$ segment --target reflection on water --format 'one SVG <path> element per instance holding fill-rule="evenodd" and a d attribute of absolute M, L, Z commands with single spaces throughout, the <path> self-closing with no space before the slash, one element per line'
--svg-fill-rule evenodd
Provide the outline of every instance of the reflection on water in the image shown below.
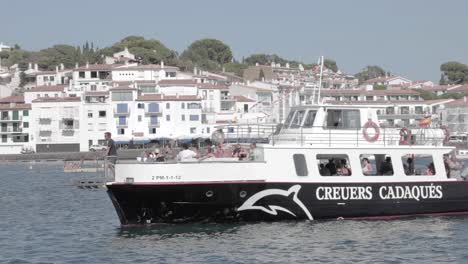
<path fill-rule="evenodd" d="M 106 193 L 102 190 L 82 190 L 71 186 L 71 180 L 84 175 L 63 173 L 63 164 L 34 164 L 34 170 L 29 170 L 29 164 L 0 164 L 1 179 L 0 194 L 0 262 L 13 263 L 211 263 L 348 263 L 356 262 L 379 263 L 463 263 L 468 257 L 466 247 L 468 223 L 468 217 L 425 217 L 385 221 L 332 221 L 270 222 L 230 224 L 199 223 L 195 224 L 158 224 L 147 227 L 119 228 L 118 218 Z"/>

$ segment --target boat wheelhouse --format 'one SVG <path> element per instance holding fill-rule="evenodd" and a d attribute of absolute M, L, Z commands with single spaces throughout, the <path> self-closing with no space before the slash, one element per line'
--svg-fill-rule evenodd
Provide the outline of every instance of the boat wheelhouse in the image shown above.
<path fill-rule="evenodd" d="M 106 184 L 108 193 L 115 207 L 122 225 L 166 222 L 171 223 L 197 221 L 272 221 L 288 219 L 342 219 L 367 217 L 398 217 L 410 215 L 441 214 L 468 214 L 468 181 L 451 178 L 443 157 L 453 151 L 452 147 L 443 146 L 446 135 L 442 129 L 431 129 L 412 136 L 408 129 L 380 127 L 375 109 L 349 106 L 313 105 L 293 108 L 282 127 L 270 136 L 270 144 L 250 145 L 251 159 L 241 160 L 232 157 L 168 161 L 160 163 L 128 161 L 118 161 L 115 168 L 115 180 Z"/>

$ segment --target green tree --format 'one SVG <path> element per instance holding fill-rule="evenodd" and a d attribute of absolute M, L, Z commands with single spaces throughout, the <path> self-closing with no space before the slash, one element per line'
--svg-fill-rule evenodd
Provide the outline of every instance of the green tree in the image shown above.
<path fill-rule="evenodd" d="M 230 63 L 224 64 L 225 70 L 227 72 L 231 72 L 238 76 L 242 77 L 243 75 L 244 70 L 247 68 L 247 65 L 245 64 L 234 62 Z"/>
<path fill-rule="evenodd" d="M 441 70 L 444 77 L 444 83 L 449 84 L 459 84 L 468 83 L 468 66 L 462 63 L 454 61 L 450 61 L 445 63 L 440 66 L 440 70 Z"/>
<path fill-rule="evenodd" d="M 231 62 L 233 58 L 232 52 L 229 46 L 222 42 L 218 40 L 214 39 L 202 39 L 194 42 L 181 54 L 180 59 L 185 61 L 189 61 L 201 68 L 211 71 L 220 70 L 222 65 L 226 64 Z"/>
<path fill-rule="evenodd" d="M 175 51 L 171 50 L 164 45 L 160 41 L 152 39 L 146 39 L 140 36 L 128 36 L 110 47 L 99 50 L 99 54 L 106 56 L 112 56 L 114 53 L 122 51 L 126 48 L 132 53 L 144 64 L 157 64 L 163 61 L 169 65 L 175 65 L 177 62 L 177 54 Z"/>
<path fill-rule="evenodd" d="M 373 90 L 386 90 L 387 88 L 387 86 L 385 85 L 374 84 L 373 86 Z"/>
<path fill-rule="evenodd" d="M 273 62 L 278 63 L 284 66 L 284 64 L 288 63 L 289 61 L 275 54 L 253 54 L 248 57 L 244 59 L 245 63 L 252 66 L 257 64 L 262 65 L 269 65 Z"/>
<path fill-rule="evenodd" d="M 260 69 L 259 78 L 258 77 L 259 81 L 263 81 L 265 77 L 265 75 L 263 69 Z"/>
<path fill-rule="evenodd" d="M 356 79 L 357 77 L 359 81 L 359 84 L 361 84 L 367 80 L 379 77 L 385 76 L 386 72 L 384 69 L 378 66 L 374 65 L 370 65 L 368 66 L 367 66 L 360 72 L 356 74 L 355 75 Z"/>
<path fill-rule="evenodd" d="M 333 72 L 337 72 L 338 71 L 338 67 L 336 63 L 336 61 L 329 59 L 324 59 L 324 66 L 329 69 L 333 71 Z"/>

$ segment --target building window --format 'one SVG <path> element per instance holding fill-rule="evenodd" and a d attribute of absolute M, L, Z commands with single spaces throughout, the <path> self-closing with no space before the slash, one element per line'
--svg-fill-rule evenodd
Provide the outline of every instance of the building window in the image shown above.
<path fill-rule="evenodd" d="M 81 71 L 79 73 L 79 78 L 85 78 L 85 72 Z"/>
<path fill-rule="evenodd" d="M 91 78 L 97 78 L 97 72 L 95 71 L 91 71 Z"/>
<path fill-rule="evenodd" d="M 159 111 L 159 104 L 155 103 L 150 103 L 148 106 L 148 111 L 151 113 L 158 113 Z"/>
<path fill-rule="evenodd" d="M 195 134 L 196 132 L 196 128 L 192 127 L 191 129 L 190 127 L 190 132 L 191 134 Z"/>
<path fill-rule="evenodd" d="M 308 176 L 308 170 L 306 160 L 304 155 L 302 154 L 293 154 L 293 159 L 297 176 Z"/>
<path fill-rule="evenodd" d="M 234 133 L 234 127 L 228 127 L 227 131 L 228 130 L 227 132 L 230 133 Z"/>
<path fill-rule="evenodd" d="M 170 121 L 170 115 L 166 115 L 166 121 Z"/>
<path fill-rule="evenodd" d="M 184 109 L 185 109 L 185 103 L 183 101 L 181 104 L 181 108 Z"/>
<path fill-rule="evenodd" d="M 149 130 L 149 134 L 156 134 L 156 128 L 150 128 Z"/>
<path fill-rule="evenodd" d="M 125 129 L 121 128 L 122 129 L 118 129 L 118 134 L 120 135 L 124 135 L 125 133 Z"/>
<path fill-rule="evenodd" d="M 88 118 L 92 118 L 93 117 L 93 113 L 91 112 L 88 113 Z"/>
<path fill-rule="evenodd" d="M 106 117 L 106 111 L 99 111 L 99 117 L 102 118 Z"/>
<path fill-rule="evenodd" d="M 137 106 L 138 109 L 144 109 L 144 103 L 138 103 Z"/>
<path fill-rule="evenodd" d="M 6 143 L 7 141 L 7 135 L 2 135 L 2 143 Z"/>
<path fill-rule="evenodd" d="M 23 116 L 29 116 L 29 111 L 27 110 L 23 110 Z"/>
<path fill-rule="evenodd" d="M 166 109 L 170 109 L 170 103 L 166 103 Z"/>
<path fill-rule="evenodd" d="M 190 115 L 190 121 L 199 121 L 199 115 Z"/>
<path fill-rule="evenodd" d="M 316 158 L 317 158 L 319 170 L 320 175 L 325 176 L 352 176 L 352 171 L 349 164 L 349 160 L 348 155 L 344 154 L 318 154 Z"/>
<path fill-rule="evenodd" d="M 128 104 L 117 104 L 117 113 L 126 113 L 130 112 L 128 110 Z"/>
<path fill-rule="evenodd" d="M 29 128 L 29 123 L 27 122 L 23 122 L 23 128 Z"/>
<path fill-rule="evenodd" d="M 185 115 L 181 115 L 181 120 L 184 121 L 185 121 Z"/>
<path fill-rule="evenodd" d="M 384 154 L 361 154 L 360 157 L 362 171 L 363 175 L 368 176 L 390 176 L 394 175 L 392 162 L 390 157 L 388 157 Z"/>
<path fill-rule="evenodd" d="M 138 115 L 138 122 L 141 122 L 142 120 L 142 116 L 140 115 Z"/>
<path fill-rule="evenodd" d="M 92 91 L 96 91 L 97 90 L 97 86 L 96 85 L 92 85 L 90 86 L 91 90 Z"/>
<path fill-rule="evenodd" d="M 206 130 L 209 135 L 210 132 L 210 127 L 207 127 Z"/>
<path fill-rule="evenodd" d="M 402 160 L 404 171 L 407 176 L 428 176 L 435 175 L 436 173 L 432 155 L 428 154 L 409 154 L 402 156 Z"/>

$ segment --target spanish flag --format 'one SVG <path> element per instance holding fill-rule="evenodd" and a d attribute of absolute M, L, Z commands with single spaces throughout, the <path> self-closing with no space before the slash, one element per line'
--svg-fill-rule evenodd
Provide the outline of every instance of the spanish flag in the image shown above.
<path fill-rule="evenodd" d="M 429 115 L 430 116 L 426 116 L 422 118 L 419 122 L 419 126 L 424 127 L 424 126 L 428 126 L 431 122 L 431 116 Z"/>

